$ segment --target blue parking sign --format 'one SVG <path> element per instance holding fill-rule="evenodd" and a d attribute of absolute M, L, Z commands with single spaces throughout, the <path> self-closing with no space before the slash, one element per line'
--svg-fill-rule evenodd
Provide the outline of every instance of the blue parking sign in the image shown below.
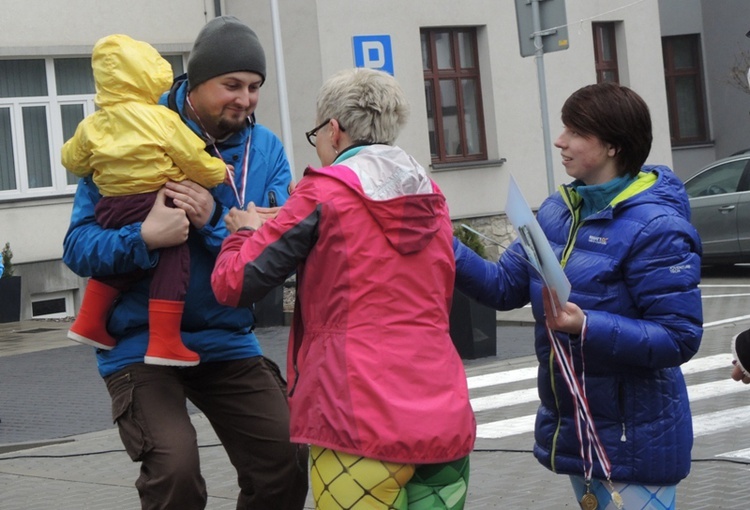
<path fill-rule="evenodd" d="M 361 36 L 353 36 L 353 43 L 355 66 L 375 69 L 385 71 L 392 75 L 394 74 L 392 52 L 390 35 L 363 35 Z"/>

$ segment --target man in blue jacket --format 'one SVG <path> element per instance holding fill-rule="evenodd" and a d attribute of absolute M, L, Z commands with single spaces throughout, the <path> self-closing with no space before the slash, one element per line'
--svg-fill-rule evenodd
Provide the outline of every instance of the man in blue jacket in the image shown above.
<path fill-rule="evenodd" d="M 144 278 L 123 294 L 110 315 L 107 331 L 118 341 L 114 349 L 97 351 L 98 367 L 112 398 L 112 412 L 125 448 L 132 460 L 141 462 L 141 473 L 136 482 L 143 508 L 205 509 L 207 499 L 206 484 L 200 472 L 197 439 L 185 404 L 188 398 L 210 421 L 238 474 L 240 488 L 237 509 L 302 509 L 307 495 L 306 450 L 289 442 L 289 418 L 284 382 L 276 365 L 264 357 L 253 331 L 253 311 L 218 305 L 211 290 L 210 275 L 222 242 L 228 234 L 223 218 L 232 206 L 243 208 L 252 201 L 270 215 L 287 199 L 291 173 L 281 141 L 267 129 L 255 123 L 253 115 L 265 77 L 265 55 L 255 33 L 233 16 L 213 19 L 200 31 L 189 57 L 187 78 L 181 76 L 160 102 L 178 112 L 184 121 L 207 142 L 207 151 L 235 167 L 234 186 L 223 184 L 209 191 L 190 181 L 166 184 L 146 220 L 118 229 L 103 229 L 96 223 L 94 213 L 100 194 L 89 177 L 79 182 L 70 225 L 64 241 L 64 262 L 81 277 L 140 271 L 147 275 L 159 259 L 159 249 L 185 242 L 190 246 L 190 280 L 181 327 L 184 344 L 201 356 L 199 366 L 182 368 L 144 364 L 149 329 L 148 318 L 149 278 Z M 169 198 L 175 207 L 166 205 Z"/>

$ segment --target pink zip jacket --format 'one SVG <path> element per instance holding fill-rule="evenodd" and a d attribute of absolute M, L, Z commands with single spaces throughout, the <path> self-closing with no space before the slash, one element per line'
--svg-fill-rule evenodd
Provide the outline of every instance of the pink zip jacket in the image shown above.
<path fill-rule="evenodd" d="M 398 147 L 375 145 L 348 150 L 330 168 L 309 169 L 275 220 L 268 221 L 257 232 L 241 231 L 226 238 L 212 276 L 212 286 L 220 303 L 247 307 L 297 270 L 297 299 L 288 352 L 292 442 L 312 444 L 360 456 L 399 463 L 443 463 L 461 458 L 472 452 L 476 431 L 463 365 L 449 337 L 449 315 L 455 275 L 451 225 L 445 198 L 418 163 Z"/>

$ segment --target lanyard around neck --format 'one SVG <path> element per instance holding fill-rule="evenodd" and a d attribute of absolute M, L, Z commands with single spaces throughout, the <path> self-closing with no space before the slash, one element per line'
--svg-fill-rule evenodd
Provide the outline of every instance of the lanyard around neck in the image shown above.
<path fill-rule="evenodd" d="M 248 173 L 249 163 L 249 155 L 252 135 L 250 131 L 245 144 L 244 153 L 239 179 L 240 185 L 239 190 L 236 184 L 236 167 L 235 174 L 229 182 L 234 194 L 240 209 L 244 209 L 245 205 L 246 187 L 246 177 Z M 191 102 L 188 94 L 186 94 L 186 102 L 197 120 L 203 136 L 207 140 L 209 140 L 214 153 L 222 162 L 226 163 L 219 150 L 216 144 L 216 139 L 210 135 L 203 124 L 201 119 Z"/>

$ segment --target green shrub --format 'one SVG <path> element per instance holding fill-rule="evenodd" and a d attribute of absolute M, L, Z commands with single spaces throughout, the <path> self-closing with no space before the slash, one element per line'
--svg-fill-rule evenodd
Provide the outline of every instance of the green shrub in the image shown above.
<path fill-rule="evenodd" d="M 10 247 L 10 243 L 7 241 L 2 251 L 2 261 L 4 266 L 4 270 L 2 276 L 3 278 L 13 276 L 13 265 L 11 261 L 13 257 L 13 253 Z"/>
<path fill-rule="evenodd" d="M 453 235 L 465 245 L 476 253 L 482 258 L 486 258 L 485 247 L 480 238 L 477 234 L 458 225 L 454 228 Z"/>

